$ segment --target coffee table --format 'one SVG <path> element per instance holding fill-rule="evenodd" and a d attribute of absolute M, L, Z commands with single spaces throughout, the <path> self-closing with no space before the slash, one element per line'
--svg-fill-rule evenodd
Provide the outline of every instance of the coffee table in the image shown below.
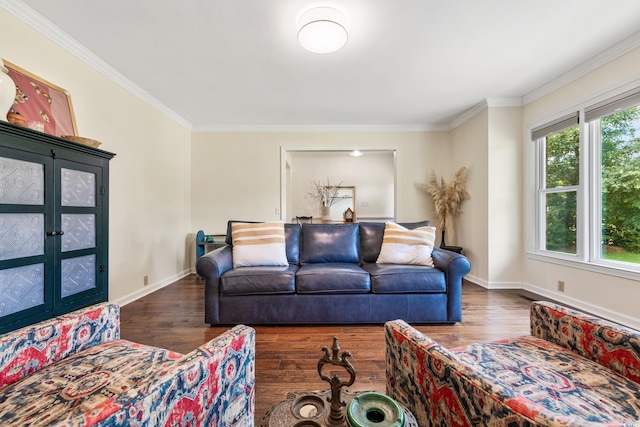
<path fill-rule="evenodd" d="M 299 392 L 290 392 L 285 400 L 278 402 L 267 411 L 260 422 L 259 427 L 349 427 L 349 419 L 359 424 L 385 426 L 401 424 L 402 418 L 401 410 L 404 415 L 404 427 L 418 427 L 416 419 L 406 407 L 379 393 L 353 392 L 345 388 L 354 384 L 356 377 L 356 372 L 349 360 L 352 355 L 348 350 L 339 355 L 340 347 L 337 337 L 333 337 L 333 347 L 322 347 L 324 354 L 318 361 L 318 373 L 321 379 L 328 382 L 331 390 Z M 325 365 L 343 368 L 349 375 L 349 380 L 341 380 L 338 374 L 329 375 L 322 370 Z M 351 412 L 348 409 L 351 402 L 357 397 Z"/>
<path fill-rule="evenodd" d="M 329 423 L 330 406 L 328 403 L 331 393 L 330 389 L 322 391 L 289 392 L 285 400 L 278 402 L 267 411 L 258 424 L 259 427 L 331 427 L 335 425 Z M 419 427 L 414 415 L 404 406 L 400 405 L 403 410 L 405 418 L 405 427 Z M 353 398 L 364 392 L 354 392 L 343 390 L 342 395 L 344 401 L 347 407 Z M 350 425 L 345 422 L 344 426 L 348 427 Z"/>

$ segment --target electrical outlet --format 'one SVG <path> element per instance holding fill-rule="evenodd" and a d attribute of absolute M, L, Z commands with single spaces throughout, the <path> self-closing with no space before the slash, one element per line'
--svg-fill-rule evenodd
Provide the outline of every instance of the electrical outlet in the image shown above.
<path fill-rule="evenodd" d="M 560 292 L 564 292 L 565 290 L 565 282 L 561 280 L 558 280 L 557 285 L 559 293 Z"/>
<path fill-rule="evenodd" d="M 148 275 L 145 275 L 143 278 L 143 282 L 144 286 L 147 286 L 149 282 Z"/>

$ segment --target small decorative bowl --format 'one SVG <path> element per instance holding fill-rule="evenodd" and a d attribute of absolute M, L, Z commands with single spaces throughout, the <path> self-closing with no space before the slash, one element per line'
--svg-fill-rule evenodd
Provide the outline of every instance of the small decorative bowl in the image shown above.
<path fill-rule="evenodd" d="M 99 147 L 102 144 L 99 141 L 92 139 L 71 135 L 63 135 L 60 137 L 68 140 L 95 148 Z"/>
<path fill-rule="evenodd" d="M 381 427 L 403 427 L 405 423 L 404 411 L 396 401 L 383 394 L 375 392 L 365 392 L 353 398 L 348 407 L 347 413 L 350 426 L 355 427 L 366 427 L 374 425 Z"/>

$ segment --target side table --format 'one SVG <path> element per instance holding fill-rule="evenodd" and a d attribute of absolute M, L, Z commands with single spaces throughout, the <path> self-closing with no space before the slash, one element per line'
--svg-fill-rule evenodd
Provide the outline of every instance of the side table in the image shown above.
<path fill-rule="evenodd" d="M 331 395 L 331 390 L 326 390 L 322 391 L 294 392 L 288 393 L 287 399 L 277 403 L 268 410 L 262 418 L 258 426 L 261 427 L 327 427 L 332 425 L 327 422 L 330 412 L 329 399 Z M 405 427 L 419 427 L 414 415 L 404 406 L 400 405 L 403 410 L 405 417 Z M 342 397 L 347 407 L 353 398 L 363 392 L 354 392 L 343 389 Z M 347 427 L 346 419 L 344 426 Z"/>

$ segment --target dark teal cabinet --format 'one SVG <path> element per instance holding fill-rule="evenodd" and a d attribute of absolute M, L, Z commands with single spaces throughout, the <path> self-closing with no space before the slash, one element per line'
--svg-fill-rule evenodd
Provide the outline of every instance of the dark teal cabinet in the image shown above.
<path fill-rule="evenodd" d="M 109 162 L 114 154 L 0 121 L 0 333 L 14 329 L 108 299 L 108 200 Z"/>

